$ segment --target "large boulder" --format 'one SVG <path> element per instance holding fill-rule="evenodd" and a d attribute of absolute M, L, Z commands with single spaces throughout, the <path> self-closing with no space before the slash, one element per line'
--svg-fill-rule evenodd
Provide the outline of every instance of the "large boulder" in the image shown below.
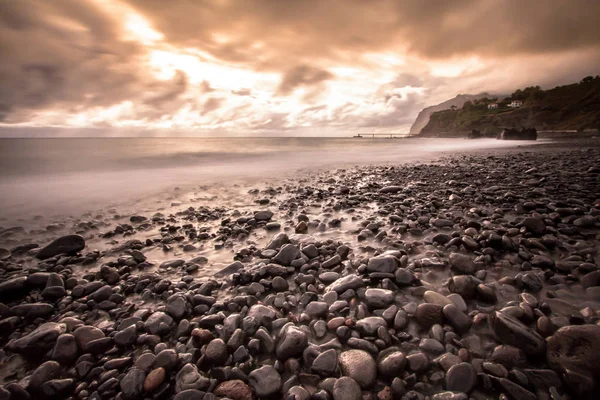
<path fill-rule="evenodd" d="M 587 377 L 593 383 L 591 388 L 599 389 L 600 379 L 600 364 L 599 360 L 600 348 L 600 326 L 594 325 L 571 325 L 562 327 L 552 336 L 547 341 L 547 350 L 546 354 L 548 363 L 551 368 L 560 373 L 565 375 L 567 382 L 572 386 L 580 386 L 576 381 L 581 381 L 580 376 Z M 584 392 L 587 390 L 576 390 L 579 392 Z"/>
<path fill-rule="evenodd" d="M 69 254 L 79 252 L 85 248 L 85 241 L 83 237 L 79 235 L 68 235 L 56 239 L 38 252 L 36 256 L 37 258 L 42 260 L 53 257 L 60 254 Z"/>

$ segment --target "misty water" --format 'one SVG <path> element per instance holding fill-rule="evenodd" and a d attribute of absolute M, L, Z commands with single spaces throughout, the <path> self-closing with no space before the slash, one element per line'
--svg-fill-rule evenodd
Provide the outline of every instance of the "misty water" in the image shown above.
<path fill-rule="evenodd" d="M 131 213 L 141 204 L 152 204 L 154 198 L 177 187 L 182 191 L 200 185 L 208 187 L 230 187 L 235 184 L 269 183 L 301 173 L 322 169 L 331 169 L 356 165 L 430 161 L 442 156 L 464 151 L 522 146 L 524 142 L 511 142 L 490 140 L 435 139 L 271 138 L 53 138 L 49 139 L 0 139 L 0 190 L 1 196 L 0 221 L 3 225 L 16 222 L 25 223 L 38 215 L 49 216 L 75 215 L 114 206 L 128 207 Z"/>

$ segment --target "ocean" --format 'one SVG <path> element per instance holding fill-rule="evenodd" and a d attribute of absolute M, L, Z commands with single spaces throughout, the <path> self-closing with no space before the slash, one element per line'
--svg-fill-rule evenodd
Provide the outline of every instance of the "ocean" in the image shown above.
<path fill-rule="evenodd" d="M 39 215 L 74 215 L 110 206 L 133 204 L 141 201 L 150 202 L 155 195 L 178 187 L 182 190 L 197 185 L 230 185 L 255 181 L 266 183 L 305 172 L 358 165 L 430 161 L 444 154 L 481 149 L 513 147 L 525 143 L 489 140 L 437 139 L 301 138 L 50 138 L 16 139 L 0 139 L 0 225 L 27 221 Z"/>

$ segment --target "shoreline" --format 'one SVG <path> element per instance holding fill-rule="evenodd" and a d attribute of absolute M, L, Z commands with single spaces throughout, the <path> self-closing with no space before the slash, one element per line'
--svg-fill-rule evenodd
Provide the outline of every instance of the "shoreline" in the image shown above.
<path fill-rule="evenodd" d="M 597 255 L 600 233 L 600 144 L 592 140 L 573 143 L 554 142 L 528 147 L 474 150 L 446 156 L 442 152 L 426 162 L 388 163 L 330 169 L 325 166 L 274 181 L 166 194 L 158 205 L 146 204 L 135 213 L 119 215 L 116 209 L 77 218 L 44 230 L 4 229 L 0 235 L 4 250 L 0 250 L 1 391 L 15 395 L 21 390 L 43 398 L 174 398 L 178 400 L 228 397 L 234 399 L 269 398 L 324 399 L 377 398 L 456 399 L 498 397 L 501 393 L 533 399 L 565 394 L 584 398 L 600 388 L 595 354 L 600 351 L 600 268 Z M 66 234 L 62 243 L 41 247 Z"/>

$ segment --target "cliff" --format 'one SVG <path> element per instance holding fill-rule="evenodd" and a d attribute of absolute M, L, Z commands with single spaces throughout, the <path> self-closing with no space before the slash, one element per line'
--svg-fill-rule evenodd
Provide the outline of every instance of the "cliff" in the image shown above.
<path fill-rule="evenodd" d="M 548 90 L 542 90 L 539 86 L 531 87 L 516 91 L 510 96 L 499 101 L 485 97 L 477 100 L 465 102 L 462 108 L 441 110 L 431 114 L 429 121 L 420 132 L 420 136 L 440 136 L 445 137 L 462 136 L 474 129 L 478 130 L 486 136 L 494 136 L 501 132 L 503 128 L 518 128 L 522 127 L 535 128 L 539 131 L 551 130 L 556 131 L 595 129 L 600 128 L 600 77 L 586 77 L 581 82 L 569 85 L 561 86 Z M 520 108 L 510 108 L 509 104 L 515 99 L 524 102 Z M 487 109 L 490 103 L 498 103 L 498 109 Z"/>
<path fill-rule="evenodd" d="M 410 129 L 410 135 L 416 135 L 420 133 L 422 129 L 426 126 L 430 119 L 430 115 L 435 112 L 448 109 L 452 107 L 462 107 L 465 102 L 477 100 L 490 96 L 488 93 L 482 93 L 476 95 L 460 94 L 453 98 L 434 106 L 431 106 L 423 109 L 418 115 Z"/>

